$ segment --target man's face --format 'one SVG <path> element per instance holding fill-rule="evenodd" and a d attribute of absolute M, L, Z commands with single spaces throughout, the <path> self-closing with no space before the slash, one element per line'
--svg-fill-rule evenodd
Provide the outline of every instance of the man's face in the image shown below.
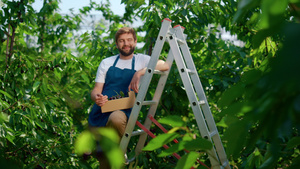
<path fill-rule="evenodd" d="M 126 34 L 121 34 L 118 39 L 116 44 L 119 51 L 121 55 L 126 56 L 130 56 L 134 52 L 137 42 L 137 40 L 134 40 L 134 39 L 133 35 L 129 33 L 124 33 Z"/>

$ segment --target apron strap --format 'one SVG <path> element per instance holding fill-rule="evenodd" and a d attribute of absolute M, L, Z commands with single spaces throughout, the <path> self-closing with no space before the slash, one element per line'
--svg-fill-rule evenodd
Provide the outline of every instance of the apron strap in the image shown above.
<path fill-rule="evenodd" d="M 118 55 L 113 65 L 113 67 L 115 67 L 119 59 L 120 55 Z"/>
<path fill-rule="evenodd" d="M 132 70 L 134 70 L 135 64 L 135 55 L 133 55 L 132 62 Z M 113 67 L 115 67 L 119 59 L 120 55 L 118 55 L 113 65 Z"/>
<path fill-rule="evenodd" d="M 135 55 L 133 55 L 132 62 L 132 70 L 134 70 L 135 64 Z"/>

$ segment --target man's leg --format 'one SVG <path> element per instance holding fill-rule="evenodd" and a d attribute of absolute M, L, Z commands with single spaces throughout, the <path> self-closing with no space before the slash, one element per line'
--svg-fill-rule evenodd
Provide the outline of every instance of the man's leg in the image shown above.
<path fill-rule="evenodd" d="M 118 111 L 120 110 L 116 111 L 115 111 L 110 114 L 108 121 L 106 125 L 108 127 L 114 128 L 117 132 L 120 138 L 122 137 L 125 131 L 125 129 L 127 122 L 127 118 L 126 114 L 122 111 Z M 104 153 L 99 153 L 96 155 L 98 160 L 100 164 L 100 169 L 110 169 L 110 165 L 108 160 Z M 90 127 L 91 132 L 92 131 L 100 128 L 96 127 Z"/>
<path fill-rule="evenodd" d="M 127 118 L 126 114 L 122 111 L 119 110 L 112 112 L 110 115 L 107 123 L 106 126 L 113 128 L 116 130 L 120 138 L 122 137 L 125 131 L 126 126 L 127 122 Z"/>
<path fill-rule="evenodd" d="M 106 156 L 103 152 L 99 144 L 99 141 L 96 141 L 96 152 L 95 156 L 99 162 L 100 166 L 100 169 L 111 169 L 109 162 Z M 98 138 L 95 139 L 100 139 L 101 136 L 100 136 L 98 131 L 100 127 L 95 127 L 89 126 L 89 130 Z"/>
<path fill-rule="evenodd" d="M 110 127 L 116 130 L 120 138 L 122 138 L 123 134 L 124 134 L 127 122 L 127 117 L 125 113 L 122 111 L 119 110 L 112 112 L 109 117 L 108 121 L 106 125 L 108 127 Z"/>

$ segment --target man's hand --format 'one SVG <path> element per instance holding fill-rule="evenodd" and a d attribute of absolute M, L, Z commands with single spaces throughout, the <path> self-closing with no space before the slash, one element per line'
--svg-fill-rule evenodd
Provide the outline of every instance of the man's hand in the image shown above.
<path fill-rule="evenodd" d="M 141 77 L 142 76 L 146 73 L 146 69 L 148 68 L 143 68 L 145 69 L 142 69 L 136 72 L 135 73 L 132 79 L 128 88 L 129 91 L 131 91 L 131 89 L 136 93 L 138 93 L 139 89 L 139 84 Z M 166 62 L 162 60 L 158 60 L 157 64 L 155 69 L 158 70 L 162 71 L 166 71 L 169 70 L 170 66 Z"/>
<path fill-rule="evenodd" d="M 107 95 L 103 96 L 102 94 L 96 94 L 95 101 L 95 103 L 99 106 L 103 106 L 108 100 L 108 99 Z"/>
<path fill-rule="evenodd" d="M 144 75 L 145 71 L 144 69 L 141 70 L 134 73 L 136 74 L 134 74 L 132 79 L 128 88 L 129 91 L 131 91 L 131 89 L 136 93 L 138 93 L 139 87 L 139 83 L 142 75 Z"/>

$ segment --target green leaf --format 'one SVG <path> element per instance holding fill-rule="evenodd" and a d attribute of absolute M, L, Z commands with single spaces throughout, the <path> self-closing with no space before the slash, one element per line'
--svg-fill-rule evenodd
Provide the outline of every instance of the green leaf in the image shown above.
<path fill-rule="evenodd" d="M 81 76 L 87 84 L 90 84 L 90 81 L 87 75 L 83 74 L 81 74 Z"/>
<path fill-rule="evenodd" d="M 117 133 L 114 129 L 110 128 L 99 128 L 98 130 L 100 135 L 105 137 L 109 139 L 111 141 L 109 142 L 119 143 L 120 139 Z"/>
<path fill-rule="evenodd" d="M 228 156 L 232 156 L 231 155 L 235 158 L 239 157 L 240 156 L 240 152 L 244 146 L 245 143 L 247 139 L 246 138 L 246 137 L 248 133 L 247 122 L 243 121 L 238 121 L 235 123 L 230 125 L 229 127 L 224 134 L 224 140 L 227 140 L 227 147 L 226 152 Z"/>
<path fill-rule="evenodd" d="M 242 18 L 248 11 L 249 10 L 253 8 L 253 7 L 258 5 L 260 1 L 261 0 L 241 0 L 238 5 L 238 9 L 234 17 L 234 22 L 236 22 L 240 20 L 242 20 Z"/>
<path fill-rule="evenodd" d="M 263 160 L 263 157 L 260 152 L 258 148 L 255 148 L 254 152 L 252 153 L 247 157 L 247 161 L 246 168 L 258 168 L 261 164 Z"/>
<path fill-rule="evenodd" d="M 274 26 L 278 26 L 284 20 L 284 16 L 283 15 L 287 8 L 288 2 L 288 0 L 263 0 L 261 4 L 262 13 L 261 15 L 261 19 L 259 23 L 261 29 L 272 29 L 277 28 Z"/>
<path fill-rule="evenodd" d="M 173 145 L 169 148 L 165 150 L 160 154 L 157 156 L 162 157 L 167 156 L 173 154 L 174 152 L 178 152 L 185 149 L 189 151 L 207 150 L 210 150 L 212 147 L 212 143 L 209 141 L 202 138 L 196 138 L 198 139 L 189 140 L 185 140 L 181 141 L 178 143 Z"/>
<path fill-rule="evenodd" d="M 63 155 L 62 154 L 61 150 L 56 147 L 55 150 L 56 154 L 59 156 Z"/>
<path fill-rule="evenodd" d="M 44 113 L 48 113 L 47 112 L 46 108 L 43 102 L 41 101 L 43 100 L 38 99 L 40 100 L 37 100 L 38 103 L 42 111 L 44 111 Z"/>
<path fill-rule="evenodd" d="M 199 159 L 200 155 L 200 154 L 196 152 L 191 152 L 187 154 L 186 154 L 180 158 L 180 159 L 177 164 L 175 168 L 176 169 L 190 169 L 195 163 L 198 157 Z"/>
<path fill-rule="evenodd" d="M 225 91 L 221 97 L 220 102 L 219 100 L 218 104 L 220 107 L 224 107 L 228 106 L 238 99 L 240 97 L 241 97 L 244 91 L 244 85 L 241 83 L 239 83 L 230 88 Z"/>
<path fill-rule="evenodd" d="M 39 86 L 41 82 L 40 81 L 36 81 L 33 85 L 32 90 L 33 88 L 33 92 L 36 91 Z"/>
<path fill-rule="evenodd" d="M 118 147 L 120 146 L 115 146 L 115 147 L 111 149 L 111 150 L 106 153 L 107 156 L 110 162 L 111 168 L 122 168 L 122 167 L 124 164 L 124 155 L 123 151 Z"/>
<path fill-rule="evenodd" d="M 191 151 L 202 150 L 208 150 L 212 148 L 212 143 L 209 141 L 205 139 L 201 138 L 195 138 L 197 139 L 193 140 L 187 142 L 185 147 L 186 149 Z"/>
<path fill-rule="evenodd" d="M 288 149 L 292 149 L 300 145 L 300 137 L 294 137 L 288 141 L 287 146 Z"/>
<path fill-rule="evenodd" d="M 47 127 L 46 123 L 41 122 L 38 120 L 36 120 L 35 123 L 36 125 L 43 129 L 47 129 Z"/>
<path fill-rule="evenodd" d="M 299 169 L 300 167 L 300 156 L 297 157 L 293 159 L 292 160 L 291 165 L 286 169 Z"/>
<path fill-rule="evenodd" d="M 29 18 L 30 23 L 34 26 L 38 25 L 37 24 L 34 18 L 35 17 L 26 17 Z"/>
<path fill-rule="evenodd" d="M 166 144 L 170 142 L 179 136 L 179 134 L 175 133 L 165 133 L 167 134 L 162 134 L 152 139 L 143 149 L 143 151 L 152 151 L 161 147 Z"/>
<path fill-rule="evenodd" d="M 93 145 L 96 140 L 99 144 L 99 145 L 107 157 L 109 161 L 112 168 L 121 168 L 121 167 L 124 163 L 124 154 L 120 148 L 119 144 L 120 140 L 120 138 L 115 130 L 111 128 L 106 128 L 102 127 L 95 130 L 91 133 L 95 138 L 93 138 Z M 85 152 L 90 152 L 87 150 L 92 150 L 93 147 L 87 147 L 85 151 L 84 149 Z M 89 142 L 85 144 L 88 144 L 92 141 L 87 141 Z"/>
<path fill-rule="evenodd" d="M 160 25 L 161 24 L 161 20 L 158 14 L 158 12 L 153 14 L 154 16 L 154 20 L 156 24 L 156 25 Z"/>
<path fill-rule="evenodd" d="M 182 127 L 186 126 L 186 121 L 185 123 L 184 118 L 181 117 L 176 115 L 170 115 L 172 116 L 168 116 L 160 119 L 157 121 L 162 124 L 166 124 L 169 125 L 173 127 Z"/>
<path fill-rule="evenodd" d="M 0 90 L 0 93 L 4 94 L 6 96 L 11 99 L 12 99 L 12 96 L 10 95 L 6 92 L 2 90 Z"/>
<path fill-rule="evenodd" d="M 262 74 L 263 73 L 259 70 L 256 70 L 255 69 L 245 72 L 243 76 L 242 77 L 241 81 L 246 82 L 246 84 L 253 83 L 257 81 L 261 78 Z"/>
<path fill-rule="evenodd" d="M 85 153 L 92 153 L 93 149 L 94 151 L 95 145 L 95 139 L 92 133 L 88 131 L 85 131 L 81 133 L 78 137 L 75 142 L 75 152 L 80 155 L 84 154 Z"/>
<path fill-rule="evenodd" d="M 8 115 L 2 112 L 0 114 L 0 124 L 4 123 L 3 122 L 8 120 Z"/>
<path fill-rule="evenodd" d="M 7 102 L 0 100 L 0 105 L 4 108 L 9 108 L 10 106 Z"/>
<path fill-rule="evenodd" d="M 276 28 L 270 28 L 268 29 L 262 29 L 257 32 L 253 37 L 253 44 L 252 42 L 254 49 L 255 49 L 261 46 L 262 45 L 264 47 L 262 43 L 266 38 L 272 35 L 278 31 L 278 29 Z"/>
<path fill-rule="evenodd" d="M 15 136 L 13 135 L 14 134 L 8 131 L 7 132 L 6 136 L 5 136 L 7 140 L 11 142 L 14 146 L 15 144 L 14 142 Z"/>

